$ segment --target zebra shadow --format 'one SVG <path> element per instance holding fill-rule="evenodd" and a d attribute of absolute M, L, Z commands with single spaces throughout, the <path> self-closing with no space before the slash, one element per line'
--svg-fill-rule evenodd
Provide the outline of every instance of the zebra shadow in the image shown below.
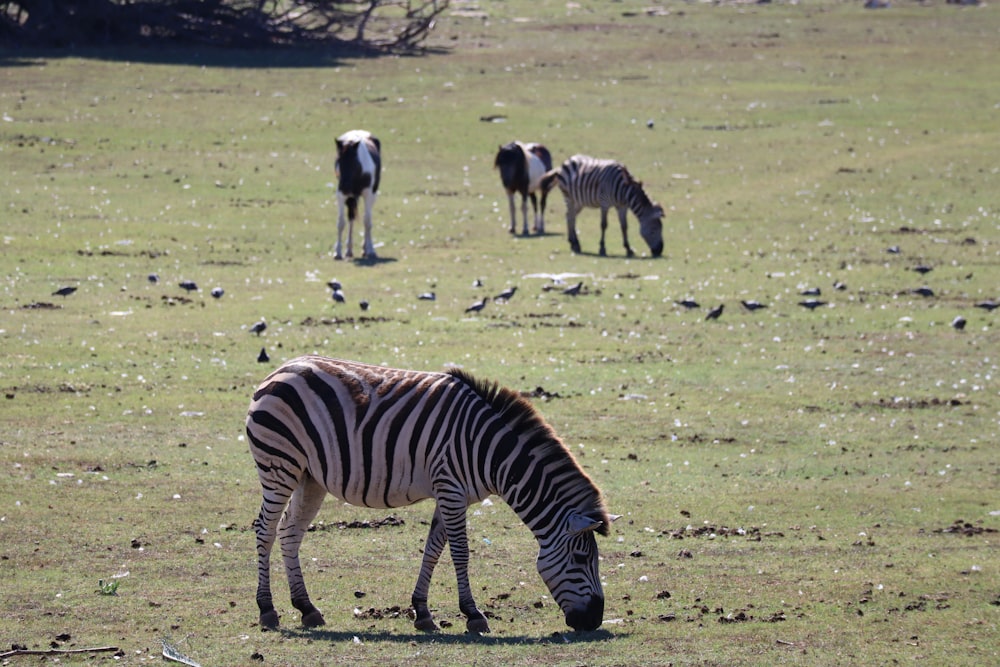
<path fill-rule="evenodd" d="M 452 645 L 480 644 L 484 645 L 571 644 L 604 642 L 627 638 L 631 633 L 612 632 L 602 629 L 586 632 L 555 632 L 542 635 L 472 634 L 462 631 L 450 632 L 446 631 L 434 632 L 395 632 L 387 630 L 368 630 L 359 632 L 321 629 L 292 628 L 279 630 L 283 636 L 290 639 L 303 639 L 313 641 L 368 643 L 402 643 L 411 644 L 428 643 Z"/>

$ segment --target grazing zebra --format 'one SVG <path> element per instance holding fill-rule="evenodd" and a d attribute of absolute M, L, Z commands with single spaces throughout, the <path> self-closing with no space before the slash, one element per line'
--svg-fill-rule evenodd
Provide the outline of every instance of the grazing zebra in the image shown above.
<path fill-rule="evenodd" d="M 308 596 L 300 567 L 299 547 L 327 492 L 352 505 L 380 508 L 400 507 L 433 497 L 436 505 L 412 599 L 416 629 L 436 630 L 427 600 L 432 573 L 447 542 L 456 573 L 460 608 L 471 632 L 489 632 L 488 622 L 476 606 L 468 578 L 469 555 L 466 522 L 466 507 L 493 494 L 502 497 L 533 532 L 540 546 L 536 567 L 572 629 L 593 630 L 602 624 L 604 600 L 598 569 L 598 550 L 594 532 L 607 536 L 611 519 L 599 491 L 543 418 L 520 396 L 493 383 L 478 381 L 458 369 L 445 373 L 398 370 L 314 356 L 293 359 L 267 377 L 256 390 L 246 420 L 247 435 L 263 490 L 263 501 L 255 525 L 258 560 L 257 601 L 262 629 L 279 627 L 270 589 L 270 552 L 278 534 L 292 601 L 307 628 L 326 622 Z"/>
<path fill-rule="evenodd" d="M 335 259 L 343 259 L 342 240 L 345 224 L 345 205 L 347 210 L 348 231 L 346 257 L 353 257 L 353 226 L 356 218 L 359 198 L 363 198 L 365 202 L 364 229 L 364 246 L 363 257 L 367 259 L 375 259 L 376 255 L 372 238 L 372 211 L 379 186 L 381 169 L 380 141 L 365 130 L 350 130 L 336 139 L 337 159 L 335 163 L 335 171 L 338 179 L 337 194 L 339 212 L 338 217 L 338 237 L 335 249 Z"/>
<path fill-rule="evenodd" d="M 541 187 L 541 179 L 552 167 L 551 155 L 544 145 L 536 143 L 526 143 L 515 141 L 499 147 L 494 166 L 499 169 L 502 183 L 507 193 L 511 220 L 510 234 L 516 233 L 516 218 L 514 198 L 515 193 L 520 193 L 522 199 L 523 235 L 529 235 L 527 205 L 529 197 L 535 217 L 534 230 L 537 234 L 544 234 L 544 213 L 549 189 Z M 540 210 L 538 200 L 535 193 L 540 191 Z"/>
<path fill-rule="evenodd" d="M 664 214 L 662 207 L 651 202 L 643 190 L 641 182 L 634 179 L 624 165 L 612 160 L 602 160 L 583 155 L 574 155 L 563 163 L 560 169 L 548 172 L 542 181 L 542 189 L 550 187 L 556 181 L 566 199 L 568 238 L 573 252 L 580 253 L 580 247 L 576 232 L 576 216 L 585 207 L 599 207 L 601 211 L 601 231 L 600 256 L 606 256 L 605 239 L 608 210 L 612 207 L 617 209 L 625 248 L 629 257 L 635 256 L 628 242 L 626 212 L 630 208 L 639 220 L 641 235 L 648 245 L 653 256 L 658 258 L 663 251 L 662 230 L 662 218 Z"/>

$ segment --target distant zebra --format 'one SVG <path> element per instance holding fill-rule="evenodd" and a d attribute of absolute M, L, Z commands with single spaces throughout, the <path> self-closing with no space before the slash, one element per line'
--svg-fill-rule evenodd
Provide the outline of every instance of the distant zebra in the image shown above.
<path fill-rule="evenodd" d="M 293 606 L 301 612 L 304 626 L 324 625 L 324 618 L 307 595 L 299 560 L 299 547 L 327 492 L 356 506 L 383 508 L 406 506 L 431 497 L 436 503 L 412 600 L 418 630 L 436 630 L 427 601 L 432 572 L 448 542 L 458 584 L 459 607 L 471 632 L 489 632 L 487 620 L 476 607 L 468 577 L 469 554 L 466 527 L 466 507 L 493 494 L 502 497 L 533 532 L 540 546 L 536 566 L 569 625 L 576 630 L 593 630 L 602 624 L 604 598 L 598 570 L 598 550 L 594 532 L 607 536 L 611 519 L 597 488 L 542 417 L 516 393 L 492 383 L 478 381 L 461 371 L 437 373 L 392 369 L 308 355 L 290 361 L 267 377 L 255 392 L 245 423 L 264 494 L 256 522 L 258 569 L 257 599 L 262 629 L 280 625 L 270 590 L 270 551 L 278 534 Z"/>
<path fill-rule="evenodd" d="M 527 204 L 529 197 L 535 217 L 534 224 L 534 231 L 539 234 L 544 234 L 544 213 L 549 189 L 541 188 L 541 179 L 552 167 L 551 155 L 544 145 L 536 143 L 526 143 L 515 141 L 499 147 L 494 166 L 499 169 L 502 183 L 508 196 L 511 223 L 510 234 L 516 233 L 515 193 L 520 193 L 521 197 L 523 224 L 523 235 L 528 236 L 528 221 Z M 540 192 L 540 209 L 539 202 L 535 192 Z"/>
<path fill-rule="evenodd" d="M 337 155 L 335 170 L 338 181 L 337 189 L 338 211 L 338 237 L 335 249 L 335 259 L 343 259 L 342 240 L 345 224 L 345 205 L 347 210 L 348 231 L 346 257 L 353 257 L 353 228 L 358 206 L 358 198 L 364 198 L 365 204 L 364 227 L 364 244 L 363 257 L 367 259 L 375 259 L 376 255 L 372 238 L 372 211 L 379 186 L 381 169 L 380 141 L 365 130 L 350 130 L 336 139 Z"/>
<path fill-rule="evenodd" d="M 624 246 L 629 257 L 635 256 L 628 242 L 626 212 L 629 208 L 639 220 L 641 235 L 649 247 L 654 257 L 659 257 L 663 251 L 662 228 L 663 208 L 649 200 L 642 187 L 642 183 L 633 178 L 625 166 L 613 160 L 602 160 L 583 155 L 574 155 L 563 163 L 560 169 L 548 172 L 541 183 L 543 188 L 551 187 L 554 180 L 558 184 L 566 200 L 568 237 L 573 252 L 580 253 L 580 247 L 576 232 L 576 216 L 585 207 L 598 207 L 601 211 L 601 231 L 600 256 L 606 256 L 605 237 L 608 210 L 613 207 L 618 211 Z"/>

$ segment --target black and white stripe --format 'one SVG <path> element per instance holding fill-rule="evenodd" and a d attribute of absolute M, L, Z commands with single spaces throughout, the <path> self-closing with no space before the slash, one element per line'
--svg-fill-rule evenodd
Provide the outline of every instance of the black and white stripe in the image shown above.
<path fill-rule="evenodd" d="M 649 200 L 640 182 L 634 179 L 625 166 L 616 161 L 598 159 L 584 155 L 574 155 L 563 163 L 560 169 L 551 171 L 543 178 L 541 188 L 548 188 L 555 179 L 566 200 L 568 236 L 572 251 L 579 253 L 580 247 L 576 232 L 576 217 L 584 207 L 595 207 L 601 209 L 601 231 L 600 256 L 606 255 L 604 238 L 607 225 L 608 210 L 613 207 L 617 210 L 626 251 L 630 257 L 635 255 L 628 242 L 626 212 L 630 209 L 639 220 L 641 234 L 654 257 L 660 256 L 663 250 L 662 229 L 663 208 Z"/>
<path fill-rule="evenodd" d="M 278 627 L 270 586 L 270 551 L 278 535 L 294 607 L 301 611 L 304 626 L 322 625 L 325 621 L 308 597 L 299 562 L 299 547 L 327 492 L 352 505 L 382 508 L 405 506 L 430 498 L 437 502 L 412 599 L 418 630 L 436 629 L 426 600 L 434 567 L 448 542 L 458 584 L 459 608 L 466 616 L 469 631 L 489 632 L 488 622 L 475 605 L 468 578 L 467 506 L 496 494 L 504 499 L 532 531 L 540 545 L 537 569 L 574 630 L 593 630 L 602 623 L 604 600 L 598 569 L 598 551 L 594 533 L 608 535 L 610 519 L 600 493 L 550 427 L 525 399 L 495 384 L 477 381 L 463 372 L 436 373 L 393 369 L 309 355 L 290 361 L 267 377 L 255 392 L 246 421 L 247 434 L 263 490 L 263 501 L 256 522 L 258 565 L 257 600 L 262 628 Z"/>

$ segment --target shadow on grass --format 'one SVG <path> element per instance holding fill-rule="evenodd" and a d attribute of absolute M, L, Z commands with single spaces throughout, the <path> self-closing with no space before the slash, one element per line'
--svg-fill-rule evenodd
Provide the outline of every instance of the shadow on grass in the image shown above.
<path fill-rule="evenodd" d="M 376 643 L 381 642 L 404 643 L 428 643 L 452 645 L 477 644 L 492 645 L 561 644 L 593 643 L 610 641 L 629 637 L 628 633 L 615 633 L 602 629 L 589 632 L 560 632 L 538 636 L 524 635 L 472 634 L 460 631 L 418 632 L 366 631 L 358 632 L 307 628 L 280 629 L 283 636 L 293 639 L 305 639 L 315 641 Z"/>

